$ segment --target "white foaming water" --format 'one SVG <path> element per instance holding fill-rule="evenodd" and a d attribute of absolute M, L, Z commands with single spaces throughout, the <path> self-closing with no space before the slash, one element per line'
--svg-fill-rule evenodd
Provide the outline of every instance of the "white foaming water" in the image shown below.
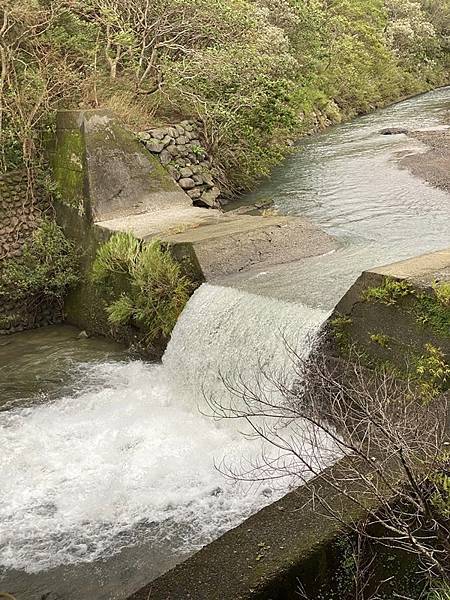
<path fill-rule="evenodd" d="M 85 365 L 80 371 L 85 391 L 37 406 L 0 413 L 2 448 L 0 467 L 0 565 L 34 572 L 64 564 L 95 560 L 119 551 L 121 547 L 144 540 L 164 541 L 174 554 L 181 556 L 207 543 L 280 495 L 282 491 L 245 486 L 224 477 L 214 466 L 224 458 L 229 462 L 255 459 L 261 453 L 261 442 L 243 437 L 235 421 L 215 421 L 198 411 L 203 405 L 201 388 L 217 393 L 222 389 L 217 372 L 250 374 L 263 357 L 273 370 L 282 369 L 288 360 L 284 337 L 293 346 L 305 349 L 309 337 L 325 319 L 326 313 L 299 305 L 267 299 L 231 289 L 204 285 L 194 295 L 180 319 L 162 364 L 147 364 L 137 361 Z"/>

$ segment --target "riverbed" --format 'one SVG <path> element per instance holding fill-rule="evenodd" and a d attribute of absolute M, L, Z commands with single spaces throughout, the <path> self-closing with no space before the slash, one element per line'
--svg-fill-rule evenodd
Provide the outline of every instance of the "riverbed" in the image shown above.
<path fill-rule="evenodd" d="M 450 107 L 450 87 L 407 101 L 301 140 L 293 154 L 244 203 L 258 202 L 270 198 L 280 213 L 306 216 L 339 240 L 339 250 L 320 257 L 241 274 L 203 286 L 193 295 L 177 325 L 161 365 L 138 361 L 113 342 L 85 337 L 71 327 L 54 327 L 0 338 L 1 413 L 2 457 L 0 461 L 0 587 L 16 595 L 18 600 L 124 599 L 127 595 L 285 492 L 295 481 L 280 485 L 245 486 L 224 477 L 215 467 L 224 460 L 237 462 L 255 459 L 262 449 L 258 441 L 244 437 L 238 424 L 214 421 L 208 413 L 203 394 L 224 393 L 222 378 L 231 375 L 250 380 L 263 365 L 280 372 L 290 367 L 285 340 L 302 352 L 307 352 L 315 332 L 361 270 L 450 246 L 450 195 L 413 174 L 404 160 L 428 152 L 423 138 L 405 135 L 382 136 L 380 129 L 395 126 L 417 131 L 444 131 Z"/>

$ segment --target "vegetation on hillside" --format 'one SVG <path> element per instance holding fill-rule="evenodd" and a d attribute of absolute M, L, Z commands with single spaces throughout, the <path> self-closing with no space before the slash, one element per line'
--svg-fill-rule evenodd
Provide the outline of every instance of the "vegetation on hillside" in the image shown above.
<path fill-rule="evenodd" d="M 299 0 L 90 0 L 0 0 L 0 162 L 3 169 L 36 162 L 43 132 L 52 127 L 53 111 L 59 107 L 112 107 L 134 129 L 160 122 L 196 117 L 203 124 L 206 143 L 222 170 L 222 187 L 233 193 L 249 187 L 284 156 L 289 138 L 320 125 L 366 111 L 400 97 L 448 82 L 450 0 Z"/>

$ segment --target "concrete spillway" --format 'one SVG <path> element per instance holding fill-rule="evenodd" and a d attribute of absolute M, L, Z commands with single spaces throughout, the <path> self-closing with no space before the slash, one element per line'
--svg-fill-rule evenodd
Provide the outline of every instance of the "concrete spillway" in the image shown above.
<path fill-rule="evenodd" d="M 239 487 L 221 476 L 214 467 L 225 456 L 237 460 L 256 457 L 260 449 L 240 433 L 240 426 L 233 423 L 218 423 L 207 417 L 202 390 L 224 391 L 217 373 L 243 373 L 250 378 L 261 362 L 282 371 L 288 363 L 282 336 L 307 353 L 313 333 L 362 269 L 448 246 L 448 194 L 430 187 L 397 168 L 392 159 L 395 151 L 414 152 L 406 138 L 386 141 L 376 134 L 386 121 L 401 120 L 404 109 L 409 125 L 438 126 L 447 102 L 445 90 L 343 126 L 305 142 L 306 148 L 273 177 L 279 206 L 307 216 L 339 238 L 340 251 L 279 267 L 255 265 L 250 275 L 227 279 L 227 287 L 204 284 L 193 296 L 179 322 L 162 363 L 148 364 L 127 358 L 118 362 L 99 357 L 73 355 L 73 364 L 63 375 L 52 372 L 52 393 L 48 394 L 45 381 L 59 356 L 66 354 L 71 342 L 65 341 L 58 354 L 54 344 L 42 340 L 29 355 L 21 349 L 10 364 L 32 388 L 0 415 L 3 440 L 0 485 L 2 587 L 14 591 L 20 600 L 33 600 L 51 592 L 70 600 L 83 596 L 104 600 L 122 598 L 283 493 L 277 486 Z M 274 505 L 249 527 L 235 530 L 231 543 L 254 539 L 253 559 L 243 584 L 253 584 L 259 567 L 259 543 L 264 543 L 264 529 L 280 512 Z M 287 499 L 282 509 L 292 508 L 292 519 L 287 519 L 289 544 L 273 543 L 270 552 L 289 563 L 291 546 L 302 541 L 302 534 L 292 526 L 299 512 Z M 103 223 L 132 218 L 137 228 L 144 225 L 142 214 L 134 215 L 104 215 Z M 203 225 L 173 235 L 203 235 Z M 163 598 L 170 582 L 154 584 Z M 215 572 L 228 577 L 233 570 L 226 572 L 222 561 Z M 238 555 L 244 565 L 251 554 L 247 549 Z M 40 372 L 30 369 L 32 359 L 40 364 Z M 221 542 L 224 554 L 234 554 Z M 173 589 L 189 580 L 180 578 Z"/>

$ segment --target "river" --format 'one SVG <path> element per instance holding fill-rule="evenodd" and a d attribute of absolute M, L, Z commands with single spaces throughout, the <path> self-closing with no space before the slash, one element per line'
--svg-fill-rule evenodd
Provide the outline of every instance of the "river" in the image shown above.
<path fill-rule="evenodd" d="M 380 136 L 381 127 L 400 126 L 412 129 L 442 128 L 450 108 L 450 87 L 406 101 L 302 140 L 293 154 L 245 202 L 270 197 L 281 213 L 304 215 L 338 238 L 339 250 L 317 258 L 238 275 L 200 287 L 189 302 L 176 327 L 161 364 L 138 361 L 112 342 L 80 337 L 75 329 L 63 326 L 22 333 L 0 339 L 0 370 L 2 393 L 0 420 L 2 447 L 0 466 L 0 588 L 15 594 L 19 600 L 121 599 L 285 492 L 295 481 L 254 486 L 228 480 L 214 467 L 223 460 L 239 462 L 258 458 L 262 442 L 244 436 L 235 421 L 215 421 L 208 415 L 203 394 L 224 393 L 221 376 L 232 374 L 251 380 L 263 364 L 281 372 L 290 363 L 285 342 L 307 353 L 311 337 L 361 270 L 450 245 L 450 195 L 412 176 L 401 164 L 401 157 L 426 150 L 420 142 L 405 136 Z"/>

